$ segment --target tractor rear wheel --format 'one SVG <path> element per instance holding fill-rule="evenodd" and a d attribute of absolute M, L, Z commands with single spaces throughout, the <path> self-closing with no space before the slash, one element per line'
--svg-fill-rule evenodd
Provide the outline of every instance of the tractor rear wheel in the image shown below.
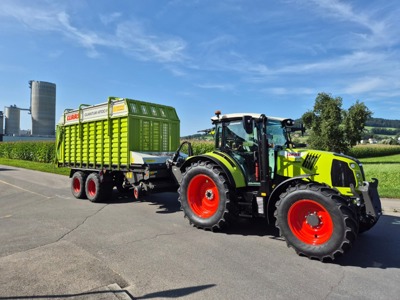
<path fill-rule="evenodd" d="M 285 193 L 281 194 L 280 199 L 276 204 L 276 209 L 275 213 L 276 221 L 276 226 L 280 231 L 281 236 L 285 238 L 288 246 L 293 248 L 300 255 L 315 259 L 324 260 L 333 260 L 338 256 L 350 249 L 358 234 L 358 223 L 355 214 L 347 204 L 344 198 L 339 195 L 336 191 L 324 185 L 313 183 L 300 183 L 295 186 L 289 187 Z"/>
<path fill-rule="evenodd" d="M 71 190 L 74 197 L 78 199 L 84 199 L 86 198 L 85 185 L 87 175 L 83 172 L 82 171 L 78 171 L 74 173 L 71 180 Z"/>
<path fill-rule="evenodd" d="M 229 188 L 226 177 L 221 168 L 213 163 L 202 161 L 193 163 L 187 167 L 178 190 L 181 207 L 185 215 L 191 224 L 199 228 L 214 230 L 226 224 L 229 213 L 228 206 L 230 202 L 230 197 Z"/>

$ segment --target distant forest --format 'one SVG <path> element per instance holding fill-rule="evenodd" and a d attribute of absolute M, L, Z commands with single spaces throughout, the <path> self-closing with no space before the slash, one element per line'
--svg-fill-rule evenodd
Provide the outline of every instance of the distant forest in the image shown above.
<path fill-rule="evenodd" d="M 380 118 L 372 118 L 366 122 L 366 126 L 379 127 L 387 127 L 396 128 L 400 128 L 400 120 L 392 120 Z"/>

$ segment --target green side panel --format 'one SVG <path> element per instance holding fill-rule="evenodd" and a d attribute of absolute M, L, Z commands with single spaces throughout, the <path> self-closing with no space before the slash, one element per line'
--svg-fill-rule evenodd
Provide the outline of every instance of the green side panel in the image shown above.
<path fill-rule="evenodd" d="M 111 156 L 112 165 L 120 166 L 121 165 L 128 165 L 128 157 L 129 152 L 128 145 L 128 130 L 127 128 L 128 120 L 127 116 L 122 118 L 112 119 L 111 123 L 112 128 Z"/>
<path fill-rule="evenodd" d="M 174 108 L 167 106 L 139 101 L 137 100 L 126 99 L 129 111 L 128 138 L 131 151 L 142 152 L 149 152 L 153 153 L 162 152 L 174 152 L 179 147 L 180 141 L 180 121 Z"/>
<path fill-rule="evenodd" d="M 224 153 L 219 151 L 214 151 L 204 154 L 207 156 L 213 157 L 215 159 L 219 161 L 228 169 L 232 176 L 235 182 L 236 188 L 246 187 L 246 181 L 240 166 L 234 160 Z"/>
<path fill-rule="evenodd" d="M 126 168 L 130 163 L 130 151 L 158 153 L 176 151 L 180 143 L 180 121 L 173 107 L 130 99 L 110 97 L 107 103 L 92 106 L 82 105 L 76 110 L 66 110 L 63 116 L 63 121 L 57 125 L 57 164 L 71 167 L 104 168 Z"/>

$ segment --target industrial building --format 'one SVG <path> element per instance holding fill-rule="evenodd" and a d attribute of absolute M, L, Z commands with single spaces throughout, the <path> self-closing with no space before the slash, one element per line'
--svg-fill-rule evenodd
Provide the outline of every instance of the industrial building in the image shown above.
<path fill-rule="evenodd" d="M 17 137 L 21 135 L 20 126 L 20 111 L 27 111 L 31 114 L 32 128 L 30 136 L 35 137 L 50 138 L 54 138 L 55 134 L 56 97 L 56 84 L 48 82 L 31 80 L 29 81 L 30 93 L 30 108 L 20 108 L 15 105 L 6 106 L 4 109 L 4 115 L 0 110 L 0 140 L 10 140 L 6 137 Z"/>

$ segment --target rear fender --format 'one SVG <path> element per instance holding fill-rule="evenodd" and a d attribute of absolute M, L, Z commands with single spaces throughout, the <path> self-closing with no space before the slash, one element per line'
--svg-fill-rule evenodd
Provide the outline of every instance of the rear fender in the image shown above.
<path fill-rule="evenodd" d="M 193 163 L 200 161 L 207 161 L 212 162 L 218 165 L 223 170 L 226 175 L 231 188 L 241 188 L 246 186 L 246 183 L 244 175 L 239 165 L 237 165 L 235 161 L 225 154 L 220 155 L 220 152 L 211 152 L 203 155 L 199 155 L 188 158 L 180 168 L 181 172 L 184 173 L 187 166 L 189 166 Z"/>

